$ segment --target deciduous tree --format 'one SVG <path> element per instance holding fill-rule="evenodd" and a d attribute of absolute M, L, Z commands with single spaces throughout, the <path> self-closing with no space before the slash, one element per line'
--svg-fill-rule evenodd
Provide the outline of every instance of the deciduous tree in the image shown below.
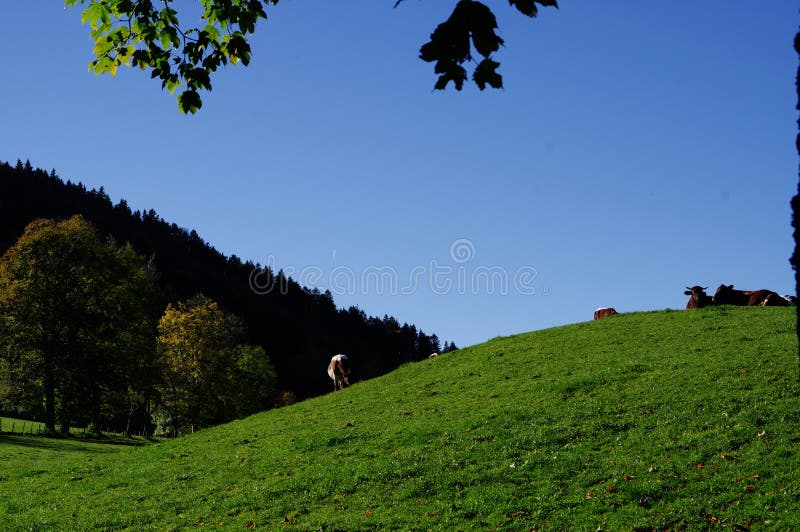
<path fill-rule="evenodd" d="M 201 294 L 187 301 L 168 306 L 158 325 L 158 350 L 162 367 L 161 398 L 160 403 L 174 436 L 187 427 L 203 427 L 240 417 L 268 407 L 268 401 L 274 389 L 276 377 L 268 358 L 261 347 L 242 344 L 244 326 L 237 317 L 222 311 L 217 303 Z"/>
<path fill-rule="evenodd" d="M 9 395 L 30 402 L 38 389 L 43 400 L 43 418 L 48 431 L 54 432 L 58 419 L 62 432 L 68 432 L 71 422 L 78 417 L 96 422 L 111 394 L 124 394 L 141 383 L 130 377 L 135 367 L 141 367 L 153 350 L 154 324 L 148 312 L 148 297 L 152 292 L 152 277 L 144 262 L 130 247 L 102 241 L 91 224 L 78 215 L 64 221 L 37 220 L 28 225 L 23 235 L 0 259 L 0 354 L 5 362 L 5 373 L 13 377 Z"/>

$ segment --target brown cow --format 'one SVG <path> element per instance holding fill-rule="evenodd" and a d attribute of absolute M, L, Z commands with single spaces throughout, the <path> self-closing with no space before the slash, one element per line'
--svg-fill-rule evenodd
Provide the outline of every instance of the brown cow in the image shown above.
<path fill-rule="evenodd" d="M 713 299 L 704 292 L 709 288 L 697 286 L 688 287 L 684 294 L 691 296 L 686 306 L 686 309 L 701 308 L 713 305 Z"/>
<path fill-rule="evenodd" d="M 347 356 L 342 354 L 333 355 L 328 367 L 328 375 L 333 381 L 334 391 L 341 390 L 346 385 L 350 385 L 349 378 L 350 380 L 351 369 L 349 360 Z"/>
<path fill-rule="evenodd" d="M 760 304 L 762 306 L 797 306 L 792 304 L 792 299 L 785 297 L 771 291 L 763 300 Z"/>
<path fill-rule="evenodd" d="M 612 315 L 618 314 L 614 308 L 606 307 L 601 307 L 596 309 L 594 313 L 594 320 L 597 320 L 608 317 Z"/>
<path fill-rule="evenodd" d="M 713 299 L 714 305 L 721 305 L 726 304 L 744 306 L 787 306 L 787 302 L 774 292 L 764 289 L 753 291 L 734 290 L 733 285 L 720 285 L 715 293 Z"/>

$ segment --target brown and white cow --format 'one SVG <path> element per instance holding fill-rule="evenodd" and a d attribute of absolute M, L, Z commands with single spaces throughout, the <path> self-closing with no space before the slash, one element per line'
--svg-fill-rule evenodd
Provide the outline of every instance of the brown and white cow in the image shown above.
<path fill-rule="evenodd" d="M 608 317 L 612 315 L 618 314 L 614 308 L 608 307 L 601 307 L 596 309 L 594 313 L 594 320 L 597 320 Z"/>
<path fill-rule="evenodd" d="M 762 306 L 796 306 L 790 298 L 785 297 L 771 291 L 763 300 L 760 304 Z"/>
<path fill-rule="evenodd" d="M 350 380 L 351 369 L 350 362 L 347 356 L 342 354 L 338 354 L 333 356 L 328 366 L 328 375 L 333 381 L 334 391 L 341 390 L 346 385 L 350 385 L 349 378 Z"/>
<path fill-rule="evenodd" d="M 683 294 L 691 296 L 686 306 L 687 309 L 701 308 L 713 305 L 713 298 L 705 293 L 708 287 L 701 287 L 696 285 L 692 287 L 686 287 L 687 289 Z"/>
<path fill-rule="evenodd" d="M 735 290 L 732 285 L 720 285 L 715 293 L 713 300 L 714 304 L 719 305 L 760 306 L 788 306 L 786 300 L 779 296 L 775 292 L 764 289 L 752 291 Z"/>

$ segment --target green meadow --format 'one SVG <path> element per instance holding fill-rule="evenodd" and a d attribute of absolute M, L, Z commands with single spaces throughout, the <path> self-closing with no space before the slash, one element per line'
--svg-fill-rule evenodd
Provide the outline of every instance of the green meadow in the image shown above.
<path fill-rule="evenodd" d="M 0 435 L 0 528 L 14 530 L 166 530 L 204 528 L 294 530 L 672 530 L 720 527 L 736 530 L 800 530 L 800 391 L 794 309 L 716 307 L 696 310 L 635 313 L 494 340 L 433 359 L 404 366 L 390 374 L 338 392 L 161 443 L 138 445 Z"/>

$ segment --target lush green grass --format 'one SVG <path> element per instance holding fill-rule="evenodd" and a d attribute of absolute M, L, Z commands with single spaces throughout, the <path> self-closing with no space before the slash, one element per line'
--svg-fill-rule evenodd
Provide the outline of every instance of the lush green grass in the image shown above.
<path fill-rule="evenodd" d="M 495 340 L 429 361 L 407 365 L 387 376 L 336 393 L 157 445 L 107 452 L 89 449 L 45 449 L 0 439 L 0 529 L 169 529 L 214 526 L 312 530 L 437 529 L 556 529 L 593 530 L 731 527 L 786 530 L 800 528 L 800 391 L 793 308 L 712 308 L 699 310 L 619 315 L 608 319 Z"/>

